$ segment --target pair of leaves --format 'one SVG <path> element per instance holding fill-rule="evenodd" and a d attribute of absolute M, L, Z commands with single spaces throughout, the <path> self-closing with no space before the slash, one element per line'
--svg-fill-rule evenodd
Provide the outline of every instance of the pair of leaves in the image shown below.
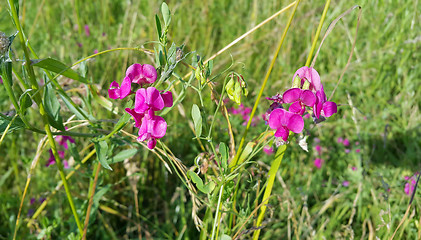
<path fill-rule="evenodd" d="M 191 179 L 196 185 L 197 188 L 202 192 L 206 194 L 207 194 L 211 193 L 214 189 L 215 187 L 215 183 L 212 181 L 206 184 L 204 184 L 201 178 L 194 172 L 190 170 L 187 173 L 188 175 Z"/>
<path fill-rule="evenodd" d="M 96 153 L 98 161 L 100 162 L 103 167 L 107 169 L 112 171 L 112 169 L 109 164 L 111 164 L 123 161 L 132 157 L 138 152 L 138 149 L 132 148 L 134 149 L 127 149 L 120 152 L 114 156 L 110 158 L 108 157 L 109 147 L 106 141 L 96 141 L 98 142 L 94 142 L 95 148 L 97 153 Z"/>
<path fill-rule="evenodd" d="M 168 6 L 164 1 L 161 6 L 161 13 L 163 17 L 165 28 L 167 30 L 171 21 L 171 13 Z M 159 38 L 164 37 L 162 36 L 166 33 L 162 32 L 162 26 L 160 21 L 158 15 L 155 15 L 155 18 L 158 35 Z M 164 31 L 166 31 L 165 29 Z"/>

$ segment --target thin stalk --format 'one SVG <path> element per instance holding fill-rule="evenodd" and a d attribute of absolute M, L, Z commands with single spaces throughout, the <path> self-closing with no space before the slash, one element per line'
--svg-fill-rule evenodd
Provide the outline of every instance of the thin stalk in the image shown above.
<path fill-rule="evenodd" d="M 215 219 L 214 221 L 212 233 L 211 240 L 213 240 L 215 235 L 215 230 L 217 223 L 218 225 L 218 221 L 219 209 L 221 204 L 221 200 L 223 192 L 224 185 L 222 185 L 220 191 L 218 200 L 218 204 L 217 209 L 215 215 Z"/>
<path fill-rule="evenodd" d="M 262 207 L 255 226 L 258 227 L 260 226 L 264 217 L 267 206 L 266 207 L 269 197 L 270 197 L 273 186 L 275 177 L 278 170 L 282 161 L 285 151 L 287 147 L 286 145 L 281 145 L 278 149 L 273 162 L 272 163 L 268 174 L 269 176 L 262 200 L 262 204 L 261 202 Z M 253 240 L 257 240 L 259 238 L 260 230 L 261 229 L 259 229 L 254 232 L 253 236 Z"/>
<path fill-rule="evenodd" d="M 231 162 L 229 168 L 232 170 L 238 164 L 239 156 L 240 158 L 242 152 L 242 148 L 245 142 L 246 137 L 251 124 L 251 122 L 259 104 L 261 96 L 262 96 L 264 89 L 267 83 L 272 70 L 275 64 L 278 55 L 282 46 L 291 23 L 294 16 L 299 3 L 302 0 L 298 0 L 295 5 L 290 16 L 286 26 L 279 42 L 276 50 L 269 67 L 257 97 L 248 121 L 247 124 L 246 128 L 241 139 L 239 147 L 237 152 L 235 156 Z"/>
<path fill-rule="evenodd" d="M 0 147 L 5 137 L 6 136 L 9 129 L 18 115 L 15 115 L 11 121 L 9 123 L 3 133 L 0 139 Z"/>
<path fill-rule="evenodd" d="M 70 206 L 80 233 L 82 234 L 83 229 L 76 211 L 66 178 L 61 160 L 58 154 L 53 135 L 51 131 L 46 112 L 42 103 L 41 97 L 39 94 L 35 94 L 33 97 L 36 103 L 38 104 L 40 112 L 44 125 L 45 133 L 46 131 L 48 137 L 50 146 L 58 167 L 60 176 L 62 180 Z M 25 40 L 18 15 L 16 9 L 15 5 L 14 0 L 8 0 L 10 11 L 12 15 L 13 20 L 18 31 L 18 35 L 20 40 L 21 46 L 24 52 L 25 58 L 25 63 L 24 65 L 28 74 L 32 89 L 36 92 L 38 89 L 38 84 L 36 80 L 34 70 L 32 66 L 28 50 L 25 43 Z M 17 226 L 16 227 L 14 238 L 15 236 L 16 238 Z M 25 192 L 23 196 L 25 196 Z"/>
<path fill-rule="evenodd" d="M 312 56 L 316 46 L 317 41 L 319 37 L 321 30 L 322 27 L 327 13 L 327 11 L 329 7 L 331 0 L 327 0 L 323 11 L 322 16 L 317 29 L 316 32 L 311 48 L 306 62 L 305 65 L 305 66 L 309 66 L 310 62 L 311 62 Z"/>
<path fill-rule="evenodd" d="M 90 190 L 90 195 L 89 202 L 86 214 L 83 231 L 82 240 L 85 240 L 86 238 L 87 231 L 89 222 L 90 214 L 93 203 L 93 199 L 98 178 L 99 172 L 101 168 L 101 163 L 97 163 L 99 164 L 95 164 L 94 170 L 95 174 L 93 183 Z"/>
<path fill-rule="evenodd" d="M 227 77 L 225 77 L 222 90 L 219 102 L 218 103 L 217 107 L 214 114 L 211 125 L 210 126 L 208 137 L 208 139 L 210 139 L 214 123 L 216 118 L 216 114 L 217 114 L 221 105 L 223 101 L 223 97 L 225 92 L 226 82 L 228 77 L 229 78 L 229 75 L 227 75 Z"/>

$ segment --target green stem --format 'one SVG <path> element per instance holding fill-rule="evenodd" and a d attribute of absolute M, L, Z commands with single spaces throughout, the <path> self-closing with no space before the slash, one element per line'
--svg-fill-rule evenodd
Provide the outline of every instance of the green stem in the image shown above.
<path fill-rule="evenodd" d="M 278 55 L 283 44 L 285 38 L 294 16 L 300 0 L 297 0 L 293 10 L 290 16 L 286 26 L 282 35 L 277 48 L 271 62 L 268 70 L 265 77 L 259 93 L 256 100 L 249 118 L 246 128 L 244 132 L 237 152 L 230 164 L 229 167 L 232 170 L 237 165 L 242 163 L 238 163 L 240 157 L 242 152 L 242 148 L 243 146 L 254 115 L 256 111 L 258 106 L 265 87 L 267 83 L 272 70 L 276 61 Z"/>
<path fill-rule="evenodd" d="M 275 177 L 278 170 L 282 161 L 287 145 L 283 145 L 278 148 L 278 149 L 273 162 L 268 173 L 269 177 L 267 181 L 266 187 L 262 200 L 262 205 L 261 210 L 256 223 L 256 227 L 260 226 L 264 217 L 265 213 L 267 207 L 266 206 L 270 197 L 274 182 Z M 253 240 L 257 240 L 259 238 L 260 230 L 261 229 L 259 229 L 254 232 L 253 236 Z"/>
<path fill-rule="evenodd" d="M 219 217 L 218 219 L 219 213 L 219 209 L 221 205 L 221 200 L 223 192 L 224 185 L 222 185 L 220 190 L 218 202 L 217 209 L 215 214 L 215 218 L 213 226 L 211 240 L 213 240 L 215 235 L 215 230 L 216 226 L 218 223 Z"/>
<path fill-rule="evenodd" d="M 227 78 L 231 75 L 229 73 L 225 78 L 224 80 L 223 87 L 219 101 L 213 117 L 212 122 L 210 126 L 208 137 L 208 139 L 210 139 L 214 123 L 216 118 L 216 114 L 217 114 L 222 103 L 224 94 L 225 92 L 225 87 Z"/>
<path fill-rule="evenodd" d="M 50 127 L 44 106 L 43 105 L 40 94 L 35 94 L 33 97 L 39 108 L 40 113 L 42 116 L 45 131 L 48 137 L 51 149 L 58 167 L 60 176 L 62 180 L 71 209 L 75 219 L 77 225 L 81 234 L 83 233 L 83 229 L 75 208 L 73 201 L 66 178 L 61 160 L 58 155 L 57 150 L 52 132 L 51 133 Z M 32 66 L 28 50 L 26 46 L 22 28 L 20 22 L 19 17 L 17 14 L 16 8 L 13 0 L 8 0 L 9 6 L 12 16 L 14 22 L 17 28 L 21 46 L 24 52 L 25 58 L 25 63 L 24 65 L 28 74 L 28 75 L 32 89 L 36 92 L 39 86 L 36 80 L 34 70 Z M 15 235 L 16 237 L 17 228 L 15 231 Z"/>
<path fill-rule="evenodd" d="M 317 29 L 316 32 L 315 37 L 314 37 L 312 45 L 308 56 L 305 66 L 309 66 L 310 62 L 311 62 L 312 56 L 316 46 L 316 44 L 318 40 L 321 30 L 322 27 L 327 13 L 327 11 L 329 7 L 331 0 L 327 0 L 325 5 L 324 12 L 323 10 L 322 16 Z"/>

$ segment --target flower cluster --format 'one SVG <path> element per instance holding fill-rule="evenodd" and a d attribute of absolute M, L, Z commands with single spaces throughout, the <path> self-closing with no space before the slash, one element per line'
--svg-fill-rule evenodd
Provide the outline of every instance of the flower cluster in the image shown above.
<path fill-rule="evenodd" d="M 292 88 L 286 91 L 282 95 L 278 95 L 267 99 L 274 101 L 267 113 L 265 118 L 269 123 L 269 127 L 276 130 L 275 137 L 282 138 L 283 141 L 287 141 L 290 132 L 299 133 L 304 129 L 304 121 L 302 116 L 305 114 L 307 107 L 312 109 L 314 121 L 318 122 L 322 120 L 326 117 L 330 117 L 337 112 L 337 107 L 336 103 L 328 101 L 322 85 L 320 79 L 318 72 L 315 69 L 307 67 L 302 67 L 296 71 L 293 77 L 293 84 Z M 290 104 L 287 111 L 283 106 L 283 104 Z"/>
<path fill-rule="evenodd" d="M 417 175 L 420 173 L 415 173 L 413 176 L 409 177 L 410 176 L 405 176 L 404 178 L 406 182 L 404 189 L 405 194 L 409 196 L 411 196 L 415 189 L 415 187 L 417 180 Z"/>
<path fill-rule="evenodd" d="M 72 137 L 59 135 L 54 139 L 57 141 L 58 145 L 63 146 L 66 151 L 68 148 L 68 142 L 73 143 L 75 143 L 75 141 Z M 55 158 L 51 149 L 49 151 L 49 157 L 48 161 L 45 166 L 47 167 L 51 165 L 55 164 Z M 65 156 L 65 151 L 62 151 L 58 150 L 57 152 L 60 158 L 64 158 Z M 67 160 L 63 160 L 63 164 L 65 169 L 69 168 L 69 165 Z"/>
<path fill-rule="evenodd" d="M 252 110 L 252 108 L 250 107 L 246 107 L 242 104 L 241 104 L 237 107 L 239 108 L 233 107 L 227 110 L 234 115 L 241 115 L 244 122 L 241 124 L 245 126 L 249 120 L 250 118 L 250 114 Z M 258 117 L 253 117 L 252 121 L 251 122 L 251 126 L 256 126 L 256 122 L 258 121 Z"/>
<path fill-rule="evenodd" d="M 125 78 L 124 79 L 120 86 L 117 82 L 113 81 L 108 89 L 109 97 L 113 99 L 123 99 L 133 93 L 131 90 L 132 83 L 137 84 L 142 87 L 135 92 L 135 101 L 134 108 L 126 108 L 125 111 L 129 113 L 133 118 L 135 122 L 135 127 L 139 128 L 138 139 L 140 141 L 147 141 L 147 145 L 149 149 L 153 149 L 156 145 L 156 139 L 162 138 L 166 134 L 167 124 L 163 118 L 155 115 L 155 112 L 161 110 L 165 107 L 171 107 L 173 104 L 173 100 L 172 93 L 169 91 L 165 92 L 159 91 L 154 87 L 143 88 L 144 85 L 154 83 L 157 78 L 157 72 L 155 68 L 148 64 L 133 64 L 127 69 Z"/>

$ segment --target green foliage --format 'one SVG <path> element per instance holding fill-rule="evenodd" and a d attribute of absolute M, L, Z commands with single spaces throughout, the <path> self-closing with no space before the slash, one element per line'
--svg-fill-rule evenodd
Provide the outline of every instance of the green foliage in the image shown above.
<path fill-rule="evenodd" d="M 37 105 L 32 103 L 37 93 L 41 95 L 52 126 L 60 131 L 69 126 L 70 133 L 93 135 L 97 138 L 75 136 L 63 160 L 68 160 L 70 168 L 66 169 L 76 209 L 83 221 L 86 215 L 94 160 L 113 172 L 101 169 L 93 201 L 87 239 L 137 239 L 139 226 L 142 237 L 149 236 L 155 239 L 199 239 L 196 220 L 204 218 L 210 208 L 208 233 L 210 237 L 218 201 L 220 186 L 224 184 L 220 207 L 221 219 L 217 239 L 231 239 L 238 232 L 238 239 L 251 239 L 258 211 L 253 212 L 261 201 L 269 167 L 275 157 L 260 152 L 264 145 L 273 143 L 272 139 L 256 138 L 268 128 L 262 120 L 250 129 L 240 160 L 243 165 L 232 174 L 228 168 L 244 129 L 244 118 L 229 111 L 240 102 L 246 107 L 252 106 L 289 13 L 283 13 L 211 61 L 204 61 L 256 25 L 285 6 L 285 1 L 185 1 L 164 3 L 152 1 L 86 1 L 75 7 L 75 1 L 38 1 L 21 1 L 20 11 L 28 48 L 34 50 L 41 60 L 29 53 L 38 83 L 46 71 L 45 85 L 36 92 L 23 86 L 29 75 L 21 64 L 25 58 L 17 38 L 7 56 L 12 61 L 2 67 L 3 80 L 11 85 L 19 107 L 15 110 L 4 85 L 0 85 L 0 134 L 13 121 L 0 147 L 0 239 L 8 237 L 14 230 L 22 194 L 31 165 L 35 166 L 23 205 L 17 239 L 80 239 L 71 212 L 65 201 L 65 197 L 55 165 L 44 167 L 49 158 L 48 147 L 38 146 L 45 134 L 30 131 L 21 120 L 26 118 L 36 129 L 44 129 Z M 421 152 L 420 111 L 421 94 L 418 81 L 421 77 L 419 31 L 416 23 L 421 21 L 416 1 L 389 1 L 364 1 L 362 19 L 355 52 L 350 65 L 332 99 L 340 104 L 338 114 L 322 124 L 305 129 L 310 135 L 307 139 L 308 154 L 298 145 L 299 138 L 292 138 L 280 169 L 277 173 L 261 231 L 260 239 L 328 238 L 343 239 L 377 237 L 388 240 L 403 218 L 410 199 L 404 192 L 406 182 L 403 176 L 411 176 L 418 169 Z M 136 141 L 137 131 L 124 108 L 133 106 L 124 101 L 110 101 L 106 91 L 113 80 L 121 83 L 127 67 L 135 62 L 151 64 L 158 68 L 159 89 L 176 91 L 175 106 L 160 112 L 168 123 L 167 134 L 159 142 L 156 150 L 151 151 Z M 325 1 L 302 1 L 264 92 L 266 98 L 291 87 L 293 72 L 304 64 Z M 348 58 L 356 23 L 354 12 L 340 21 L 324 43 L 315 67 L 321 76 L 328 99 Z M 417 191 L 409 214 L 394 239 L 418 239 L 419 229 L 419 195 Z M 216 111 L 225 75 L 233 71 L 241 74 L 247 83 L 248 97 L 236 78 L 226 90 L 232 101 L 224 102 L 231 125 L 225 119 L 224 106 Z M 330 22 L 356 2 L 333 1 L 322 29 L 322 35 Z M 16 30 L 7 11 L 7 4 L 0 4 L 0 29 L 14 39 Z M 151 51 L 121 50 L 104 53 L 71 68 L 75 62 L 92 54 L 117 47 L 140 47 Z M 30 210 L 40 209 L 39 198 L 51 198 L 37 217 L 31 219 Z M 269 106 L 269 101 L 261 100 L 255 116 L 263 115 Z M 336 141 L 338 137 L 348 138 L 352 144 L 348 148 Z M 314 158 L 322 158 L 324 164 L 320 170 L 313 165 Z M 214 119 L 215 123 L 209 138 L 202 137 Z M 90 26 L 90 36 L 84 35 L 84 25 Z M 49 83 L 57 74 L 56 81 L 63 89 Z M 315 149 L 316 144 L 323 148 L 320 154 Z M 230 127 L 235 138 L 231 142 Z M 37 200 L 30 205 L 31 197 Z"/>

